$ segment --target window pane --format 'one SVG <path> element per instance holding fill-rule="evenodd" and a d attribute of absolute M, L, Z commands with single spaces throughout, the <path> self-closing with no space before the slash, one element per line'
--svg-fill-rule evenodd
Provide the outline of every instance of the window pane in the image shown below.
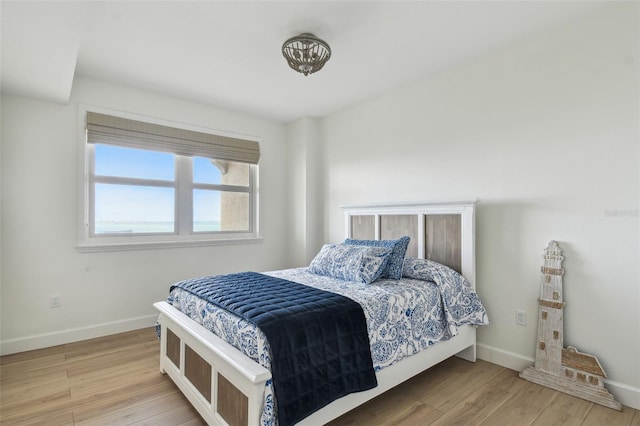
<path fill-rule="evenodd" d="M 112 176 L 164 180 L 173 181 L 175 178 L 175 167 L 174 154 L 169 153 L 122 147 L 107 145 L 95 144 L 95 174 L 103 176 Z"/>
<path fill-rule="evenodd" d="M 95 234 L 122 233 L 175 233 L 174 217 L 175 189 L 127 185 L 95 184 Z"/>
<path fill-rule="evenodd" d="M 249 194 L 236 192 L 207 190 L 194 190 L 193 197 L 194 208 L 193 227 L 193 232 L 239 231 L 249 231 Z"/>
<path fill-rule="evenodd" d="M 193 163 L 194 183 L 222 184 L 229 185 L 249 186 L 249 172 L 250 164 L 228 161 L 216 160 L 200 157 L 193 157 Z"/>

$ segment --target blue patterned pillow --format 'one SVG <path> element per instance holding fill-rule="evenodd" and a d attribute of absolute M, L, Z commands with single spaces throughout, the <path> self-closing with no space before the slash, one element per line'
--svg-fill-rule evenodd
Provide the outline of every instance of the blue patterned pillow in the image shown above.
<path fill-rule="evenodd" d="M 386 269 L 382 273 L 382 278 L 389 278 L 398 280 L 402 278 L 403 263 L 405 255 L 410 239 L 407 235 L 397 240 L 366 240 L 346 239 L 344 242 L 345 245 L 354 245 L 374 247 L 380 247 L 391 248 L 392 250 Z"/>
<path fill-rule="evenodd" d="M 391 248 L 356 246 L 348 246 L 341 244 L 325 244 L 312 261 L 308 269 L 311 272 L 320 275 L 327 276 L 347 281 L 353 281 L 367 284 L 376 280 L 380 277 L 386 266 L 391 252 Z"/>

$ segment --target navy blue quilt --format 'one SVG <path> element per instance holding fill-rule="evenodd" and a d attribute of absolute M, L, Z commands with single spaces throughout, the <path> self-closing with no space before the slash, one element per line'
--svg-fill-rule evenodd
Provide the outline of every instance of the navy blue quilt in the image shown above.
<path fill-rule="evenodd" d="M 264 333 L 271 350 L 272 377 L 280 426 L 292 425 L 333 401 L 349 393 L 367 390 L 377 386 L 371 355 L 365 316 L 360 305 L 347 297 L 282 279 L 252 272 L 189 279 L 172 286 L 181 288 L 254 324 Z"/>

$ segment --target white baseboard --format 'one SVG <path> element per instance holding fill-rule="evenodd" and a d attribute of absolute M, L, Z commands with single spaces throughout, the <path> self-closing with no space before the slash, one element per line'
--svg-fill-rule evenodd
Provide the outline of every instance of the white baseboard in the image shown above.
<path fill-rule="evenodd" d="M 496 364 L 517 371 L 521 371 L 535 363 L 534 358 L 490 346 L 479 343 L 477 345 L 477 357 L 482 360 Z"/>
<path fill-rule="evenodd" d="M 479 343 L 477 345 L 477 357 L 482 360 L 496 364 L 517 371 L 521 371 L 535 363 L 534 358 Z M 614 397 L 625 406 L 640 410 L 640 388 L 632 386 L 616 381 L 605 379 L 605 386 Z"/>
<path fill-rule="evenodd" d="M 49 347 L 84 340 L 145 328 L 153 326 L 158 316 L 157 314 L 150 315 L 88 326 L 79 328 L 70 329 L 18 338 L 0 341 L 0 355 L 4 355 Z"/>

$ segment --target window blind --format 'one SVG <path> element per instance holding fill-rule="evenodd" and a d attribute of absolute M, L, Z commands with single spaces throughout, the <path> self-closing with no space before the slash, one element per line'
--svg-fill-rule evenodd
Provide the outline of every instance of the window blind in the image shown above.
<path fill-rule="evenodd" d="M 200 156 L 210 158 L 254 164 L 258 163 L 260 153 L 259 142 L 193 131 L 133 120 L 92 112 L 87 112 L 87 143 L 100 143 L 135 148 L 142 148 L 173 153 L 188 156 Z"/>

